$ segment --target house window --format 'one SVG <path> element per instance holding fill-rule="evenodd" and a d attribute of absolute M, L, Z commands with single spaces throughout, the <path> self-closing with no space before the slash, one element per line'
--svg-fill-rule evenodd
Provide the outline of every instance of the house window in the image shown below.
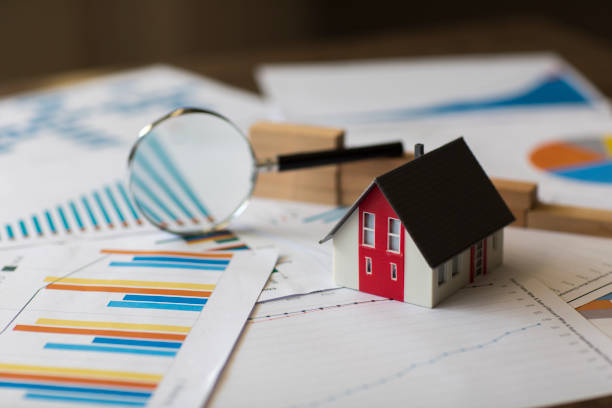
<path fill-rule="evenodd" d="M 497 250 L 498 248 L 498 240 L 497 233 L 496 233 L 492 235 L 492 248 L 493 250 Z"/>
<path fill-rule="evenodd" d="M 451 263 L 452 261 L 451 272 L 451 277 L 453 277 L 457 275 L 459 271 L 459 262 L 461 255 L 456 255 L 458 256 L 453 257 Z"/>
<path fill-rule="evenodd" d="M 389 251 L 399 253 L 400 251 L 400 238 L 401 224 L 399 220 L 393 218 L 389 218 L 388 221 L 388 240 L 387 238 L 388 243 L 387 248 Z"/>
<path fill-rule="evenodd" d="M 372 273 L 372 259 L 369 257 L 365 257 L 365 268 L 366 274 L 371 275 Z"/>
<path fill-rule="evenodd" d="M 373 247 L 375 246 L 375 214 L 364 212 L 363 215 L 363 245 Z"/>
<path fill-rule="evenodd" d="M 445 264 L 443 264 L 436 268 L 438 280 L 438 286 L 442 285 L 445 281 Z"/>
<path fill-rule="evenodd" d="M 397 265 L 394 263 L 390 263 L 390 267 L 391 279 L 395 281 L 396 279 L 397 281 Z"/>

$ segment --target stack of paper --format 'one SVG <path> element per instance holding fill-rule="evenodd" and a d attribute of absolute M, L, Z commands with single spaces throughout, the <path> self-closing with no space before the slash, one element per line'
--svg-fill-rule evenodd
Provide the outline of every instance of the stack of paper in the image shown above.
<path fill-rule="evenodd" d="M 199 406 L 207 399 L 212 406 L 350 406 L 408 402 L 414 405 L 527 406 L 552 404 L 604 395 L 612 388 L 612 342 L 565 303 L 587 313 L 612 284 L 610 240 L 517 230 L 506 232 L 506 266 L 458 293 L 433 311 L 334 286 L 331 276 L 331 247 L 317 244 L 346 210 L 330 206 L 256 199 L 229 229 L 183 239 L 149 228 L 135 210 L 122 183 L 127 153 L 140 127 L 182 104 L 216 109 L 235 120 L 243 130 L 264 115 L 264 104 L 255 96 L 171 68 L 153 67 L 54 91 L 11 98 L 0 103 L 0 172 L 3 178 L 0 271 L 0 396 L 12 406 L 64 406 L 68 403 L 97 406 Z M 531 123 L 546 123 L 553 117 L 589 118 L 599 122 L 604 105 L 596 91 L 555 57 L 465 60 L 432 71 L 431 60 L 414 64 L 407 74 L 404 63 L 340 67 L 347 84 L 356 80 L 363 88 L 335 83 L 335 91 L 317 96 L 319 108 L 312 105 L 319 80 L 325 82 L 325 71 L 288 70 L 282 80 L 272 70 L 261 77 L 289 92 L 276 100 L 290 107 L 288 117 L 315 122 L 349 124 L 349 143 L 371 143 L 416 128 L 420 133 L 404 134 L 404 140 L 413 141 L 428 135 L 427 146 L 443 142 L 452 132 L 436 132 L 463 124 L 475 133 L 521 118 L 531 117 Z M 363 115 L 373 107 L 361 98 L 364 92 L 388 103 L 371 115 Z M 443 78 L 450 72 L 467 79 L 460 84 L 425 81 L 426 77 Z M 232 358 L 227 360 L 246 321 L 246 327 Z M 551 88 L 564 104 L 550 103 Z M 413 88 L 403 89 L 400 84 L 414 77 Z M 384 97 L 399 89 L 404 96 L 394 99 Z M 361 75 L 377 72 L 370 85 Z M 501 100 L 482 97 L 499 93 L 507 96 Z M 517 88 L 532 90 L 510 97 Z M 357 111 L 357 123 L 346 121 Z M 550 64 L 564 69 L 547 72 Z M 295 73 L 309 81 L 295 82 Z M 256 300 L 261 303 L 247 319 Z M 63 245 L 35 245 L 63 241 Z M 543 81 L 541 72 L 552 73 Z"/>

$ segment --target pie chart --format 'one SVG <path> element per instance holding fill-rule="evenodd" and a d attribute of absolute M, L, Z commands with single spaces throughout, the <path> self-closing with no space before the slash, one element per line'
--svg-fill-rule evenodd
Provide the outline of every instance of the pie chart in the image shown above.
<path fill-rule="evenodd" d="M 612 184 L 612 133 L 592 137 L 578 138 L 565 141 L 550 142 L 539 146 L 530 153 L 529 160 L 534 166 L 553 175 L 582 182 L 601 183 Z"/>

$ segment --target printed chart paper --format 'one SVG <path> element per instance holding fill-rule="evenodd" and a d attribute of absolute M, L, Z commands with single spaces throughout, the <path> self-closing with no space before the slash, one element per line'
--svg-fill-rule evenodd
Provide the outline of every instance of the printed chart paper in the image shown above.
<path fill-rule="evenodd" d="M 150 227 L 135 210 L 134 205 L 128 197 L 125 181 L 128 154 L 140 131 L 146 125 L 177 108 L 187 106 L 214 110 L 230 118 L 245 132 L 254 121 L 265 117 L 265 108 L 257 96 L 181 70 L 163 66 L 154 66 L 107 76 L 75 85 L 48 91 L 26 94 L 0 100 L 0 175 L 2 210 L 0 214 L 0 247 L 55 241 L 66 241 L 73 237 L 114 235 L 124 233 L 150 231 Z"/>
<path fill-rule="evenodd" d="M 480 115 L 492 112 L 527 109 L 552 110 L 556 108 L 586 109 L 605 109 L 605 100 L 601 94 L 557 55 L 548 53 L 506 54 L 477 56 L 388 59 L 264 65 L 257 72 L 258 81 L 265 94 L 271 98 L 288 118 L 309 118 L 313 121 L 342 124 L 388 123 L 433 118 L 439 120 L 468 114 Z"/>
<path fill-rule="evenodd" d="M 612 209 L 612 121 L 609 105 L 599 92 L 557 55 L 536 53 L 530 54 L 367 61 L 307 64 L 266 65 L 258 73 L 259 84 L 267 96 L 280 110 L 282 118 L 286 120 L 342 127 L 347 130 L 347 145 L 359 145 L 401 140 L 408 151 L 416 143 L 424 143 L 426 152 L 463 135 L 489 176 L 538 182 L 539 196 L 544 202 Z"/>
<path fill-rule="evenodd" d="M 71 403 L 96 406 L 166 406 L 180 400 L 182 406 L 201 406 L 207 398 L 232 349 L 277 259 L 276 249 L 235 253 L 207 253 L 173 249 L 115 247 L 110 240 L 98 246 L 53 246 L 34 249 L 7 261 L 8 251 L 2 254 L 4 264 L 0 269 L 0 397 L 11 406 L 65 406 Z M 177 387 L 177 382 L 184 383 L 185 374 L 197 386 Z"/>
<path fill-rule="evenodd" d="M 273 247 L 279 250 L 279 259 L 259 300 L 264 301 L 281 297 L 307 293 L 336 287 L 333 281 L 331 270 L 331 242 L 321 245 L 317 242 L 345 212 L 346 208 L 315 204 L 254 198 L 243 214 L 225 230 L 184 238 L 162 232 L 136 237 L 115 238 L 115 244 L 127 247 L 134 247 L 152 245 L 163 250 L 185 245 L 191 251 L 211 251 L 225 253 L 242 252 L 248 249 L 263 249 Z"/>
<path fill-rule="evenodd" d="M 548 405 L 608 395 L 612 387 L 612 342 L 539 282 L 507 277 L 511 270 L 505 269 L 500 279 L 464 288 L 434 309 L 423 308 L 345 289 L 336 290 L 260 304 L 252 315 L 240 344 L 211 400 L 212 406 L 325 407 L 361 407 L 378 406 L 383 400 L 386 405 L 498 407 L 520 407 Z"/>
<path fill-rule="evenodd" d="M 605 295 L 601 296 L 590 302 L 576 308 L 576 310 L 592 324 L 612 339 L 612 284 L 611 287 L 607 288 L 607 293 Z"/>
<path fill-rule="evenodd" d="M 505 230 L 504 263 L 526 274 L 539 280 L 573 307 L 578 307 L 612 291 L 612 239 L 575 234 L 517 228 L 509 228 Z"/>

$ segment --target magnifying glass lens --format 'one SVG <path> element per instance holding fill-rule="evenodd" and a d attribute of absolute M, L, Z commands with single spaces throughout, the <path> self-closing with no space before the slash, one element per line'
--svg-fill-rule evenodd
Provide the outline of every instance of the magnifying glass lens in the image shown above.
<path fill-rule="evenodd" d="M 165 230 L 183 235 L 197 234 L 224 226 L 245 206 L 253 188 L 256 176 L 255 160 L 250 145 L 239 129 L 225 118 L 212 112 L 184 109 L 172 113 L 144 129 L 130 156 L 130 177 L 129 182 L 132 198 L 142 214 L 155 225 Z"/>

